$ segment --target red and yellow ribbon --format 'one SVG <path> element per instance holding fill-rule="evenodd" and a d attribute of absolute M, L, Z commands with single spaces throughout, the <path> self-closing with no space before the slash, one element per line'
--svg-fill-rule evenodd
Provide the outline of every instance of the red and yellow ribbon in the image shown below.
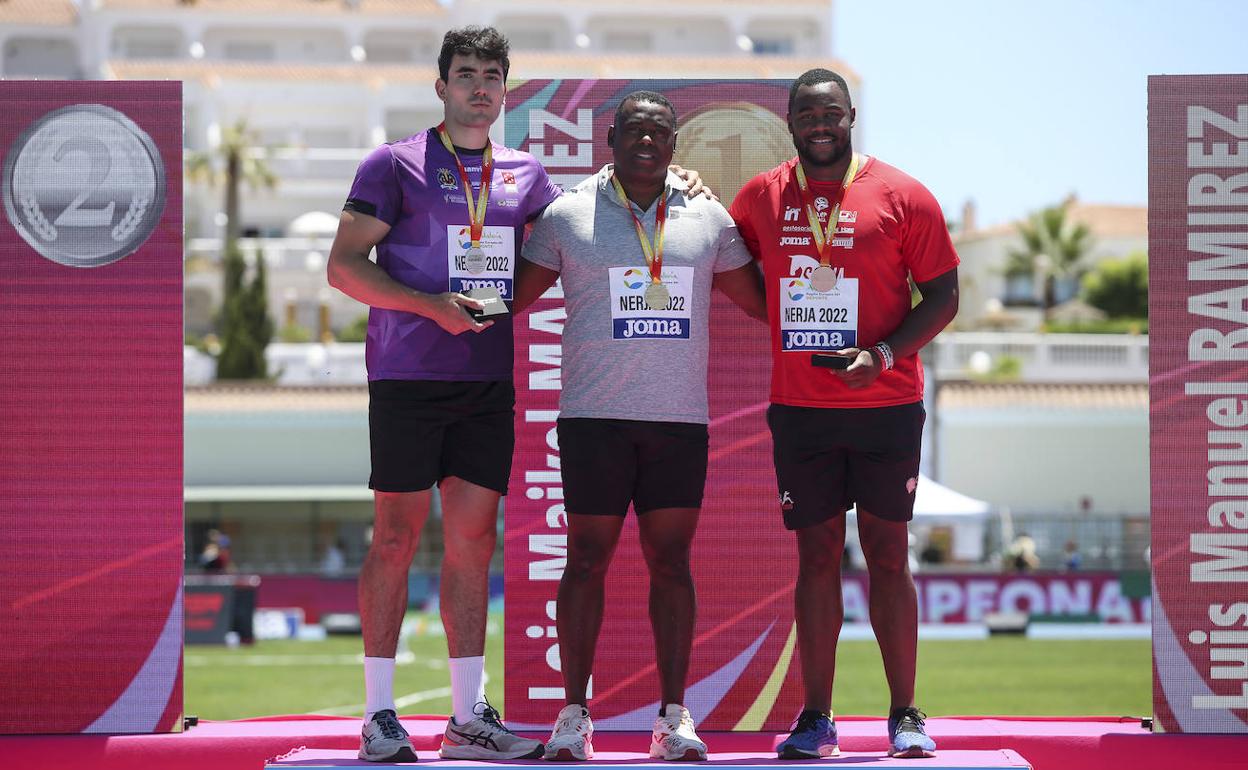
<path fill-rule="evenodd" d="M 860 164 L 860 156 L 853 152 L 850 163 L 842 182 L 842 186 L 827 223 L 826 230 L 820 225 L 811 192 L 800 159 L 795 166 L 796 177 L 802 196 L 821 266 L 830 266 L 830 257 L 831 247 L 839 222 L 840 213 L 844 199 L 855 177 Z"/>
<path fill-rule="evenodd" d="M 493 168 L 492 157 L 492 144 L 487 141 L 482 160 L 481 184 L 478 196 L 474 207 L 473 190 L 466 169 L 459 157 L 443 123 L 436 128 L 442 143 L 455 160 L 465 192 L 470 222 L 470 238 L 472 248 L 480 248 L 480 243 L 483 232 Z"/>
<path fill-rule="evenodd" d="M 658 203 L 655 222 L 655 239 L 653 245 L 646 233 L 644 226 L 633 210 L 632 204 L 617 177 L 613 173 L 611 180 L 622 204 L 626 207 L 632 217 L 651 277 L 652 284 L 661 284 L 662 256 L 667 206 L 667 201 L 670 194 L 670 187 L 665 186 Z"/>

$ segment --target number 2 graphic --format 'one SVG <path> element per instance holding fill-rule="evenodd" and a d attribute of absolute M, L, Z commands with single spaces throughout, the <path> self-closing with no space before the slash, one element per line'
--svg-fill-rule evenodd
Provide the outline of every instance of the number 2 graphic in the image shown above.
<path fill-rule="evenodd" d="M 54 221 L 54 225 L 68 227 L 96 227 L 107 226 L 112 223 L 116 203 L 111 201 L 105 207 L 97 209 L 82 209 L 82 205 L 101 185 L 108 176 L 111 169 L 111 161 L 109 147 L 96 137 L 75 137 L 62 142 L 52 159 L 59 164 L 69 153 L 80 152 L 86 153 L 91 163 L 91 170 L 82 190 Z"/>

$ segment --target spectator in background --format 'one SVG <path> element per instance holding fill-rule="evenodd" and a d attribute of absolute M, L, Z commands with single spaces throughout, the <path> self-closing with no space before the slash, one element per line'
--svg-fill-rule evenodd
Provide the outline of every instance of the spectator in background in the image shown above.
<path fill-rule="evenodd" d="M 324 576 L 331 577 L 335 577 L 341 575 L 345 567 L 345 542 L 339 537 L 327 547 L 321 563 L 321 572 Z"/>
<path fill-rule="evenodd" d="M 1082 557 L 1077 542 L 1072 539 L 1067 541 L 1064 548 L 1064 570 L 1068 572 L 1078 571 L 1081 567 Z"/>
<path fill-rule="evenodd" d="M 1015 538 L 1007 550 L 1006 555 L 1006 565 L 1009 570 L 1021 574 L 1033 571 L 1039 567 L 1040 561 L 1036 551 L 1036 545 L 1034 540 L 1024 533 Z"/>
<path fill-rule="evenodd" d="M 203 572 L 211 574 L 217 574 L 226 572 L 229 566 L 229 552 L 230 540 L 228 536 L 215 529 L 210 529 L 207 534 L 207 541 L 197 560 L 199 565 Z"/>

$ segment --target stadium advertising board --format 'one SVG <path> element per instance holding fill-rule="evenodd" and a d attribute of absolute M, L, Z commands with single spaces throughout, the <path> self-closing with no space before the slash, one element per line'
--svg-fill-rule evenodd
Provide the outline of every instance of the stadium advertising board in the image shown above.
<path fill-rule="evenodd" d="M 3 203 L 0 233 L 0 468 L 0 733 L 79 732 L 136 733 L 174 730 L 181 714 L 182 614 L 182 103 L 180 82 L 0 82 L 0 150 L 3 154 Z"/>
<path fill-rule="evenodd" d="M 1231 76 L 1155 76 L 1148 83 L 1149 114 L 1150 397 L 1154 672 L 1154 709 L 1159 730 L 1193 733 L 1248 733 L 1248 430 L 1248 238 L 1248 75 Z"/>

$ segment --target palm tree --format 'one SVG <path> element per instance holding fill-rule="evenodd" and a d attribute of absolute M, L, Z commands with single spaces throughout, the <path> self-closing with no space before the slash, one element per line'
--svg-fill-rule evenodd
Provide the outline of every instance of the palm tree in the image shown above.
<path fill-rule="evenodd" d="M 1070 200 L 1034 213 L 1016 227 L 1023 245 L 1008 251 L 1006 270 L 1007 275 L 1040 275 L 1043 283 L 1042 307 L 1046 320 L 1055 303 L 1056 281 L 1061 278 L 1077 278 L 1084 272 L 1083 261 L 1092 248 L 1092 232 L 1085 224 L 1069 222 L 1067 216 Z"/>
<path fill-rule="evenodd" d="M 190 153 L 186 161 L 187 179 L 224 187 L 224 210 L 226 217 L 226 231 L 222 249 L 223 287 L 222 306 L 219 322 L 221 334 L 221 351 L 218 357 L 218 377 L 225 379 L 254 379 L 267 377 L 264 351 L 273 335 L 272 321 L 268 318 L 265 269 L 262 255 L 257 253 L 255 275 L 249 284 L 244 279 L 246 264 L 237 243 L 241 231 L 239 187 L 244 182 L 254 189 L 275 187 L 278 179 L 264 160 L 264 153 L 253 153 L 254 137 L 244 119 L 222 130 L 221 141 L 213 151 Z"/>
<path fill-rule="evenodd" d="M 244 119 L 240 119 L 232 125 L 222 129 L 220 142 L 215 149 L 205 152 L 193 152 L 188 154 L 186 162 L 186 176 L 192 182 L 203 181 L 212 186 L 222 186 L 224 190 L 224 212 L 227 219 L 223 253 L 239 238 L 241 224 L 239 215 L 240 201 L 239 192 L 240 184 L 244 182 L 253 189 L 273 189 L 277 183 L 277 178 L 263 157 L 268 153 L 259 154 L 251 151 L 256 138 Z"/>

